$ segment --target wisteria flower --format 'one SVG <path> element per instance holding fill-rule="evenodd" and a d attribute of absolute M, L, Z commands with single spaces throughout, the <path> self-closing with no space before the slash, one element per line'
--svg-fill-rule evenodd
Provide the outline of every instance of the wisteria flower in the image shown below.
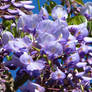
<path fill-rule="evenodd" d="M 40 16 L 44 19 L 48 19 L 49 17 L 48 11 L 43 7 L 41 7 L 41 9 L 39 13 L 39 17 Z"/>
<path fill-rule="evenodd" d="M 25 6 L 25 4 L 28 5 L 32 4 L 32 1 L 20 1 L 20 3 L 24 4 Z"/>
<path fill-rule="evenodd" d="M 25 52 L 29 50 L 27 50 L 31 45 L 31 40 L 29 44 L 26 43 L 25 40 L 24 40 L 20 38 L 16 38 L 16 39 L 10 41 L 3 47 L 6 49 L 13 50 L 11 51 L 16 52 L 20 51 Z"/>
<path fill-rule="evenodd" d="M 76 44 L 73 42 L 67 42 L 64 46 L 64 51 L 67 55 L 68 54 L 72 53 L 76 51 Z"/>
<path fill-rule="evenodd" d="M 70 31 L 72 29 L 75 31 L 73 32 L 75 37 L 76 37 L 77 40 L 83 40 L 83 38 L 88 36 L 87 23 L 88 22 L 84 22 L 84 23 L 77 25 L 72 25 L 69 27 Z M 71 31 L 69 32 L 73 33 Z"/>
<path fill-rule="evenodd" d="M 19 58 L 15 55 L 13 55 L 11 60 L 6 62 L 4 61 L 3 60 L 5 67 L 6 65 L 9 69 L 13 70 L 11 69 L 15 69 L 19 67 L 23 67 L 23 63 L 20 62 Z"/>
<path fill-rule="evenodd" d="M 48 33 L 40 33 L 37 38 L 36 40 L 38 44 L 39 43 L 43 48 L 44 46 L 44 45 L 50 41 L 55 41 L 56 40 L 54 36 Z"/>
<path fill-rule="evenodd" d="M 92 80 L 92 77 L 88 77 L 82 76 L 83 80 L 88 81 Z"/>
<path fill-rule="evenodd" d="M 88 60 L 87 60 L 90 65 L 92 65 L 92 58 L 88 58 Z"/>
<path fill-rule="evenodd" d="M 52 15 L 53 19 L 66 19 L 68 16 L 67 12 L 64 8 L 64 7 L 60 5 L 56 5 L 52 10 Z"/>
<path fill-rule="evenodd" d="M 40 84 L 33 83 L 29 81 L 28 81 L 27 85 L 24 86 L 24 85 L 20 87 L 21 91 L 24 92 L 29 92 L 27 91 L 32 92 L 45 92 L 45 88 L 39 85 Z"/>
<path fill-rule="evenodd" d="M 32 57 L 25 52 L 24 54 L 20 56 L 20 62 L 26 65 L 30 64 L 32 61 L 33 63 L 33 61 Z"/>
<path fill-rule="evenodd" d="M 36 29 L 39 36 L 41 32 L 42 33 L 44 34 L 45 33 L 49 33 L 53 35 L 57 40 L 60 39 L 65 38 L 63 39 L 67 39 L 69 35 L 68 28 L 68 26 L 66 22 L 62 20 L 61 21 L 59 20 L 54 21 L 56 22 L 46 19 L 48 20 L 44 20 L 39 23 Z"/>
<path fill-rule="evenodd" d="M 73 36 L 70 32 L 69 34 L 68 41 L 75 42 L 77 41 L 75 36 Z"/>
<path fill-rule="evenodd" d="M 84 75 L 86 73 L 84 72 L 79 72 L 75 74 L 77 77 L 80 77 Z"/>
<path fill-rule="evenodd" d="M 36 29 L 38 33 L 42 32 L 46 33 L 44 32 L 51 33 L 54 28 L 52 27 L 54 27 L 53 22 L 52 20 L 46 19 L 48 20 L 44 20 L 42 21 L 38 24 Z"/>
<path fill-rule="evenodd" d="M 56 41 L 52 41 L 47 43 L 46 43 L 43 48 L 43 49 L 49 56 L 53 55 L 57 57 L 57 56 L 61 56 L 63 53 L 63 48 L 61 44 Z"/>
<path fill-rule="evenodd" d="M 42 70 L 45 66 L 45 62 L 41 60 L 33 61 L 32 57 L 26 53 L 24 53 L 24 54 L 20 56 L 20 62 L 27 66 L 27 68 L 26 66 L 27 70 L 33 71 L 36 70 Z"/>
<path fill-rule="evenodd" d="M 34 71 L 35 70 L 39 70 L 40 71 L 44 69 L 45 65 L 40 59 L 40 63 L 39 61 L 32 62 L 27 66 L 27 70 Z"/>
<path fill-rule="evenodd" d="M 9 8 L 10 6 L 8 3 L 7 5 L 1 6 L 0 5 L 0 10 L 5 10 Z"/>
<path fill-rule="evenodd" d="M 53 80 L 57 80 L 62 79 L 63 80 L 66 76 L 64 72 L 63 72 L 59 69 L 55 70 L 57 71 L 51 73 L 50 78 L 55 79 Z"/>
<path fill-rule="evenodd" d="M 71 64 L 74 65 L 80 61 L 80 57 L 78 53 L 77 52 L 72 54 L 68 57 L 67 56 L 66 64 L 71 65 Z"/>
<path fill-rule="evenodd" d="M 33 33 L 35 28 L 36 28 L 37 24 L 43 19 L 39 16 L 40 15 L 34 14 L 30 15 L 26 15 L 20 16 L 20 17 L 17 24 L 17 29 L 20 30 L 20 29 L 25 32 L 28 32 L 31 33 L 29 32 Z"/>
<path fill-rule="evenodd" d="M 2 35 L 2 42 L 5 46 L 8 42 L 9 41 L 14 39 L 14 38 L 12 33 L 8 31 L 4 31 L 1 35 Z"/>
<path fill-rule="evenodd" d="M 84 57 L 88 52 L 88 46 L 84 44 L 79 48 L 79 50 L 78 51 L 81 57 Z"/>
<path fill-rule="evenodd" d="M 75 65 L 80 68 L 83 67 L 84 67 L 88 64 L 85 62 L 79 62 Z"/>
<path fill-rule="evenodd" d="M 82 14 L 88 18 L 89 19 L 91 19 L 92 17 L 92 10 L 91 12 L 92 6 L 92 2 L 89 2 L 85 3 L 85 6 L 81 7 L 81 11 L 80 9 L 81 14 Z"/>
<path fill-rule="evenodd" d="M 84 43 L 87 43 L 91 44 L 92 42 L 92 38 L 90 37 L 84 37 L 84 39 L 82 39 L 86 42 Z"/>

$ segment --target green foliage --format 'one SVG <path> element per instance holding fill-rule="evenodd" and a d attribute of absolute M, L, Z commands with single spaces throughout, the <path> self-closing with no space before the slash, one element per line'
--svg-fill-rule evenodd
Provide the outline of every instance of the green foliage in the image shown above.
<path fill-rule="evenodd" d="M 89 31 L 89 36 L 91 36 L 92 38 L 92 21 L 88 21 L 88 23 L 87 27 Z"/>
<path fill-rule="evenodd" d="M 76 0 L 74 1 L 81 5 L 84 5 L 83 0 Z"/>
<path fill-rule="evenodd" d="M 48 2 L 50 3 L 50 7 L 53 8 L 57 5 L 56 2 L 52 1 Z"/>
<path fill-rule="evenodd" d="M 67 21 L 69 25 L 78 25 L 82 23 L 87 21 L 87 20 L 84 16 L 80 15 L 78 15 L 71 18 L 68 18 Z"/>
<path fill-rule="evenodd" d="M 51 14 L 51 12 L 53 8 L 57 5 L 56 2 L 52 1 L 53 0 L 49 0 L 44 4 L 44 8 L 45 6 L 48 12 L 50 16 Z"/>
<path fill-rule="evenodd" d="M 3 20 L 3 24 L 6 29 L 6 30 L 10 31 L 11 24 L 14 22 L 11 20 Z"/>

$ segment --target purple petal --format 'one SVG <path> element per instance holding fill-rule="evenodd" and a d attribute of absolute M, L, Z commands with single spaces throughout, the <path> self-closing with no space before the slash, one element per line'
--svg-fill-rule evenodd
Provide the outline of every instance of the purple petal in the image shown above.
<path fill-rule="evenodd" d="M 21 4 L 29 5 L 32 4 L 32 1 L 20 1 Z"/>
<path fill-rule="evenodd" d="M 92 80 L 92 77 L 88 77 L 82 76 L 83 80 L 88 81 Z"/>
<path fill-rule="evenodd" d="M 31 5 L 24 5 L 24 8 L 28 10 L 31 10 L 35 8 L 35 6 Z"/>
<path fill-rule="evenodd" d="M 9 20 L 13 19 L 14 20 L 15 20 L 15 16 L 13 15 L 3 15 L 3 18 Z"/>
<path fill-rule="evenodd" d="M 66 19 L 68 15 L 66 10 L 65 10 L 63 6 L 59 5 L 56 5 L 52 10 L 52 15 L 53 19 L 61 19 L 65 18 Z"/>
<path fill-rule="evenodd" d="M 92 65 L 92 58 L 88 58 L 88 60 L 87 60 L 90 65 Z"/>
<path fill-rule="evenodd" d="M 20 87 L 21 91 L 24 92 L 28 92 L 26 91 L 33 92 L 45 92 L 45 88 L 39 85 L 40 84 L 33 83 L 30 81 L 28 81 L 27 85 L 24 86 L 24 85 Z"/>
<path fill-rule="evenodd" d="M 43 19 L 48 19 L 49 15 L 47 10 L 43 7 L 42 7 L 40 11 L 39 15 L 42 16 Z"/>
<path fill-rule="evenodd" d="M 80 12 L 82 15 L 86 15 L 91 16 L 87 19 L 91 19 L 92 17 L 92 10 L 91 12 L 92 8 L 92 2 L 88 2 L 84 4 L 86 5 L 82 7 L 81 6 Z"/>
<path fill-rule="evenodd" d="M 18 8 L 22 8 L 23 6 L 23 4 L 19 3 L 12 2 L 13 5 Z"/>
<path fill-rule="evenodd" d="M 0 10 L 4 10 L 9 8 L 11 6 L 9 5 L 3 5 L 5 6 L 0 6 Z"/>
<path fill-rule="evenodd" d="M 78 53 L 77 52 L 72 54 L 70 55 L 72 56 L 67 57 L 66 63 L 69 64 L 73 64 L 74 65 L 80 61 L 80 58 Z"/>
<path fill-rule="evenodd" d="M 9 40 L 13 40 L 14 38 L 11 32 L 7 31 L 5 32 L 3 32 L 2 35 L 2 42 L 4 45 L 8 43 Z"/>
<path fill-rule="evenodd" d="M 83 67 L 84 67 L 88 64 L 85 62 L 80 62 L 75 65 L 80 68 Z"/>
<path fill-rule="evenodd" d="M 7 11 L 11 14 L 19 14 L 18 10 L 16 10 L 8 9 Z"/>
<path fill-rule="evenodd" d="M 2 0 L 5 2 L 9 2 L 11 0 Z"/>
<path fill-rule="evenodd" d="M 67 55 L 68 54 L 72 53 L 76 51 L 76 44 L 73 42 L 67 42 L 64 46 L 64 51 Z"/>
<path fill-rule="evenodd" d="M 86 56 L 84 55 L 88 53 L 88 46 L 86 45 L 82 45 L 79 49 L 78 51 L 81 57 L 82 57 Z"/>
<path fill-rule="evenodd" d="M 46 42 L 43 48 L 45 52 L 49 55 L 55 55 L 57 58 L 57 56 L 61 56 L 63 52 L 63 48 L 61 44 L 56 41 L 51 41 L 47 43 Z"/>
<path fill-rule="evenodd" d="M 50 77 L 55 80 L 60 79 L 64 79 L 66 77 L 65 73 L 64 73 L 59 69 L 55 70 L 57 71 L 51 73 Z"/>
<path fill-rule="evenodd" d="M 92 52 L 92 46 L 88 46 L 88 52 Z"/>
<path fill-rule="evenodd" d="M 22 13 L 24 15 L 20 16 L 20 17 L 17 24 L 18 24 L 17 28 L 19 29 L 22 28 L 26 33 L 27 31 L 32 33 L 36 27 L 38 23 L 43 19 L 36 14 L 28 15 L 26 15 Z M 31 25 L 28 25 L 29 24 Z"/>
<path fill-rule="evenodd" d="M 44 45 L 50 41 L 55 41 L 55 37 L 52 35 L 48 33 L 42 33 L 38 34 L 38 37 L 36 39 L 38 44 L 40 44 L 43 48 L 44 46 Z"/>
<path fill-rule="evenodd" d="M 27 66 L 27 70 L 32 70 L 30 71 L 39 70 L 41 71 L 45 66 L 43 63 L 37 61 L 33 62 L 32 62 Z"/>
<path fill-rule="evenodd" d="M 33 60 L 31 56 L 26 53 L 25 53 L 21 55 L 20 58 L 20 62 L 24 64 L 25 65 L 29 65 L 32 61 L 33 63 Z"/>
<path fill-rule="evenodd" d="M 77 74 L 75 75 L 79 77 L 84 75 L 86 73 L 84 72 L 75 73 Z"/>
<path fill-rule="evenodd" d="M 87 43 L 91 43 L 90 44 L 92 43 L 92 38 L 90 37 L 84 37 L 84 41 Z"/>

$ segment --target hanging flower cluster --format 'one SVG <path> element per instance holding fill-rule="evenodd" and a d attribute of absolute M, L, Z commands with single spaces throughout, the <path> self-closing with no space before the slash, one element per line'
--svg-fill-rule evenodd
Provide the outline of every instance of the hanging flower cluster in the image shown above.
<path fill-rule="evenodd" d="M 14 21 L 15 17 L 16 17 L 20 15 L 21 15 L 21 11 L 26 12 L 24 13 L 29 13 L 29 11 L 35 8 L 33 5 L 29 5 L 32 4 L 32 1 L 23 1 L 9 0 L 0 0 L 0 17 L 6 19 L 11 20 L 9 19 L 13 19 Z"/>
<path fill-rule="evenodd" d="M 6 19 L 10 19 L 10 16 L 14 16 L 14 18 L 17 13 L 19 17 L 15 25 L 12 24 L 11 28 L 11 31 L 7 31 L 2 28 L 2 25 L 0 28 L 0 35 L 1 37 L 0 42 L 1 50 L 0 52 L 5 51 L 4 55 L 0 55 L 0 61 L 6 67 L 10 70 L 16 71 L 16 77 L 14 78 L 13 85 L 14 90 L 20 89 L 21 91 L 22 92 L 91 92 L 92 90 L 92 41 L 92 37 L 88 37 L 89 33 L 89 30 L 87 26 L 88 20 L 92 17 L 90 8 L 91 6 L 92 8 L 92 2 L 88 3 L 80 8 L 80 14 L 87 17 L 85 17 L 85 21 L 77 25 L 75 24 L 69 25 L 68 20 L 67 22 L 68 16 L 68 14 L 65 8 L 61 5 L 57 5 L 52 9 L 51 16 L 53 18 L 49 18 L 49 14 L 47 10 L 43 7 L 41 9 L 39 13 L 40 14 L 28 14 L 20 9 L 24 9 L 22 8 L 29 10 L 34 8 L 34 6 L 28 6 L 33 2 L 29 1 L 23 1 L 15 2 L 15 0 L 3 0 L 1 1 L 0 1 L 2 5 L 0 8 L 0 12 L 2 17 Z M 12 28 L 16 26 L 17 24 L 16 30 L 18 34 L 16 37 L 12 34 L 14 30 L 12 30 Z M 10 5 L 15 7 L 13 10 L 9 9 Z M 6 12 L 8 12 L 8 17 L 4 17 L 6 16 Z M 90 6 L 90 7 L 86 7 L 86 6 Z M 5 11 L 5 13 L 2 12 Z M 15 91 L 10 91 L 13 92 Z"/>

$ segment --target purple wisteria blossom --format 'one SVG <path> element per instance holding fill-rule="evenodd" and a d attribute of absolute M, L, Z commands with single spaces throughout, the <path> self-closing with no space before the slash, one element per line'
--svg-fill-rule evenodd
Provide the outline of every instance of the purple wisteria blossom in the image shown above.
<path fill-rule="evenodd" d="M 87 23 L 85 21 L 84 23 L 77 25 L 71 25 L 69 28 L 71 33 L 73 33 L 76 38 L 76 39 L 80 41 L 81 40 L 83 40 L 83 38 L 88 36 Z"/>
<path fill-rule="evenodd" d="M 73 42 L 70 41 L 68 42 L 64 45 L 64 51 L 67 55 L 68 54 L 72 53 L 76 51 L 76 44 Z"/>
<path fill-rule="evenodd" d="M 40 84 L 33 83 L 29 81 L 28 82 L 26 86 L 23 86 L 20 88 L 22 92 L 45 92 L 45 88 L 39 85 Z"/>
<path fill-rule="evenodd" d="M 84 57 L 88 52 L 88 46 L 84 44 L 78 49 L 80 50 L 78 50 L 81 57 Z"/>
<path fill-rule="evenodd" d="M 2 41 L 3 45 L 5 45 L 9 42 L 8 41 L 15 39 L 14 38 L 12 33 L 8 31 L 4 31 L 1 35 L 2 35 Z"/>
<path fill-rule="evenodd" d="M 46 45 L 43 47 L 43 49 L 47 54 L 51 56 L 52 55 L 56 56 L 57 57 L 63 54 L 63 48 L 61 44 L 56 41 L 52 41 L 44 44 Z"/>
<path fill-rule="evenodd" d="M 85 44 L 86 43 L 87 43 L 91 44 L 92 42 L 92 38 L 90 37 L 84 37 Z"/>
<path fill-rule="evenodd" d="M 71 65 L 71 64 L 74 65 L 80 61 L 80 57 L 78 53 L 76 53 L 78 52 L 74 53 L 67 57 L 66 64 Z"/>
<path fill-rule="evenodd" d="M 67 12 L 64 8 L 63 6 L 59 5 L 55 6 L 52 10 L 52 15 L 53 19 L 64 19 L 65 20 L 68 16 Z"/>
<path fill-rule="evenodd" d="M 45 62 L 41 60 L 33 61 L 32 57 L 25 52 L 24 54 L 20 56 L 20 62 L 27 66 L 27 68 L 26 66 L 27 70 L 33 71 L 36 70 L 42 70 L 45 66 Z"/>
<path fill-rule="evenodd" d="M 20 17 L 17 24 L 18 25 L 17 28 L 19 31 L 20 29 L 25 32 L 30 32 L 28 33 L 32 32 L 30 33 L 34 32 L 35 29 L 37 25 L 42 19 L 39 15 L 36 14 L 28 15 L 25 14 L 21 16 Z M 29 24 L 29 25 L 28 26 L 28 24 Z"/>
<path fill-rule="evenodd" d="M 10 41 L 3 47 L 6 49 L 8 49 L 14 52 L 18 52 L 23 51 L 24 52 L 29 51 L 26 49 L 29 49 L 31 45 L 31 41 L 27 41 L 30 39 L 23 38 L 25 39 L 17 38 L 15 39 Z M 28 42 L 29 42 L 29 43 L 28 44 Z"/>
<path fill-rule="evenodd" d="M 80 62 L 75 65 L 80 68 L 80 67 L 84 67 L 88 64 L 85 62 Z"/>
<path fill-rule="evenodd" d="M 86 5 L 82 7 L 81 8 L 80 13 L 84 15 L 87 19 L 91 19 L 92 17 L 92 10 L 91 12 L 92 6 L 92 2 L 88 2 L 84 4 Z"/>
<path fill-rule="evenodd" d="M 59 79 L 63 80 L 66 76 L 64 72 L 63 72 L 59 69 L 55 70 L 57 71 L 51 73 L 50 78 L 54 79 L 55 80 L 61 80 Z"/>
<path fill-rule="evenodd" d="M 91 27 L 89 27 L 89 21 L 91 24 L 91 16 L 92 16 L 91 12 L 92 4 L 91 2 L 87 3 L 83 6 L 82 7 L 81 4 L 84 5 L 77 0 L 76 1 L 72 0 L 61 0 L 61 5 L 56 5 L 56 3 L 55 2 L 51 0 L 47 0 L 47 1 L 44 5 L 40 7 L 40 5 L 39 0 L 38 0 L 39 6 L 39 13 L 35 15 L 32 11 L 35 7 L 36 6 L 32 5 L 32 1 L 27 1 L 29 0 L 24 1 L 12 0 L 1 0 L 0 3 L 0 18 L 2 18 L 2 24 L 0 24 L 0 75 L 2 75 L 1 72 L 5 73 L 3 66 L 7 66 L 7 72 L 11 72 L 12 75 L 11 69 L 17 75 L 13 77 L 15 78 L 10 79 L 9 83 L 11 83 L 11 79 L 13 81 L 12 84 L 13 88 L 15 91 L 11 91 L 8 89 L 6 89 L 6 92 L 13 92 L 17 91 L 19 89 L 23 92 L 91 92 L 92 80 L 92 37 L 88 37 L 90 36 L 88 32 L 90 31 Z M 49 8 L 53 10 L 50 12 Z M 6 75 L 2 77 L 6 78 Z M 0 81 L 4 81 L 5 80 L 0 80 Z M 79 3 L 80 5 L 76 5 Z M 6 81 L 5 86 L 7 83 Z M 78 16 L 78 21 L 77 19 Z"/>
<path fill-rule="evenodd" d="M 44 19 L 48 19 L 49 17 L 48 11 L 43 7 L 41 7 L 41 9 L 39 13 L 40 16 Z"/>

